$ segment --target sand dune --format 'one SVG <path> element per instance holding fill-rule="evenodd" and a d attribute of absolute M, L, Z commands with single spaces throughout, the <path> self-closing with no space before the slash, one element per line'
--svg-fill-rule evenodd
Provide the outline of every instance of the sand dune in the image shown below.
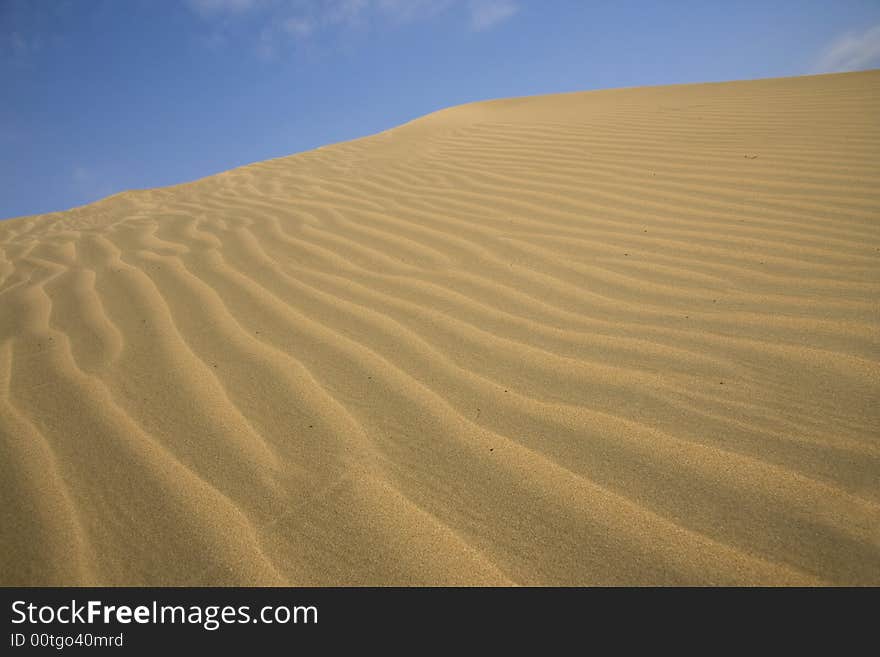
<path fill-rule="evenodd" d="M 176 187 L 125 193 L 73 210 L 0 222 L 0 585 L 357 585 L 880 584 L 880 71 L 829 76 L 616 90 L 484 102 L 443 110 L 381 134 L 239 169 Z"/>

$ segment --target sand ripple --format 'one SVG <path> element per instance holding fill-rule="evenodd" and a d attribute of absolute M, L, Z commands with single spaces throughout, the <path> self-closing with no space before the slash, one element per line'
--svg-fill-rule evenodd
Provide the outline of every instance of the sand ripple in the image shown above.
<path fill-rule="evenodd" d="M 0 222 L 0 585 L 465 584 L 880 584 L 880 122 L 880 71 L 816 77 L 595 92 L 487 102 L 447 109 L 378 135 L 249 166 L 181 186 L 121 194 L 79 209 Z"/>

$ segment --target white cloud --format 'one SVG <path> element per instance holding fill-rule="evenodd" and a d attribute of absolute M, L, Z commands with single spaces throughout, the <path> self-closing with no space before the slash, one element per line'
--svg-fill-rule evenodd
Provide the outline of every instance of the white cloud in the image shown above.
<path fill-rule="evenodd" d="M 863 70 L 873 68 L 880 67 L 880 25 L 876 25 L 861 33 L 851 32 L 841 36 L 827 46 L 820 55 L 814 68 L 814 72 L 823 73 Z"/>
<path fill-rule="evenodd" d="M 378 0 L 377 5 L 379 10 L 387 17 L 397 22 L 406 22 L 430 18 L 448 9 L 454 4 L 456 0 Z"/>
<path fill-rule="evenodd" d="M 247 11 L 254 8 L 257 4 L 257 0 L 188 0 L 190 6 L 199 13 L 203 15 L 207 15 L 225 13 L 239 13 Z"/>
<path fill-rule="evenodd" d="M 518 5 L 511 0 L 470 0 L 470 21 L 472 29 L 479 31 L 489 29 L 506 20 L 514 16 L 519 10 Z"/>
<path fill-rule="evenodd" d="M 270 60 L 279 52 L 286 40 L 300 41 L 320 32 L 326 32 L 335 29 L 350 29 L 429 20 L 454 7 L 461 7 L 471 29 L 479 31 L 486 30 L 510 18 L 519 11 L 519 5 L 513 0 L 187 0 L 193 11 L 219 31 L 217 36 L 211 38 L 209 43 L 216 45 L 226 40 L 225 36 L 242 24 L 256 30 L 252 33 L 257 42 L 257 53 Z"/>
<path fill-rule="evenodd" d="M 369 7 L 369 0 L 326 0 L 322 3 L 317 3 L 317 7 L 313 8 L 313 11 L 318 14 L 321 22 L 328 24 L 353 24 L 357 22 L 361 19 L 362 15 Z"/>

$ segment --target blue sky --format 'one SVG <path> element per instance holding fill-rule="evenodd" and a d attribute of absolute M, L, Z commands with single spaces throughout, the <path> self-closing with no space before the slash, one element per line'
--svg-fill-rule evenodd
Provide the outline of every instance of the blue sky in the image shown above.
<path fill-rule="evenodd" d="M 0 218 L 65 209 L 126 189 L 154 187 L 188 181 L 245 164 L 377 132 L 440 108 L 480 99 L 616 87 L 782 76 L 880 67 L 880 1 L 789 1 L 463 0 L 0 0 Z"/>

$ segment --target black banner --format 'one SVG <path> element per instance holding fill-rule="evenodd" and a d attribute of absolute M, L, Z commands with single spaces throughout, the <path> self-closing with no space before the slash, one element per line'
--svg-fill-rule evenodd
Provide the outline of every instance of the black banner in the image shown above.
<path fill-rule="evenodd" d="M 417 635 L 421 644 L 409 646 L 414 652 L 475 637 L 500 645 L 524 641 L 573 642 L 585 644 L 612 639 L 618 648 L 636 642 L 686 643 L 710 630 L 726 645 L 741 641 L 744 635 L 784 632 L 790 621 L 793 635 L 804 638 L 842 618 L 848 635 L 871 626 L 871 610 L 876 608 L 876 589 L 857 605 L 847 605 L 854 591 L 787 589 L 644 589 L 530 588 L 519 589 L 433 588 L 89 588 L 1 589 L 6 631 L 2 655 L 42 650 L 113 653 L 187 649 L 237 651 L 272 646 L 333 648 L 366 642 L 374 646 L 402 646 Z"/>

